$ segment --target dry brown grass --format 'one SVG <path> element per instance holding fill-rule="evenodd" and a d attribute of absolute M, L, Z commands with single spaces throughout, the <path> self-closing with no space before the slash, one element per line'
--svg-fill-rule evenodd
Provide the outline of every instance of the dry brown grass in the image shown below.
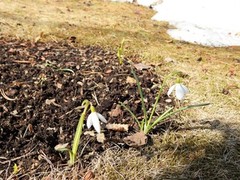
<path fill-rule="evenodd" d="M 161 64 L 158 71 L 163 76 L 174 70 L 186 75 L 184 81 L 192 91 L 188 98 L 189 103 L 206 102 L 211 102 L 212 106 L 192 110 L 182 115 L 180 120 L 184 123 L 184 128 L 176 132 L 167 131 L 160 136 L 153 136 L 154 145 L 139 149 L 122 150 L 118 148 L 107 150 L 103 155 L 96 157 L 89 168 L 95 172 L 97 179 L 238 179 L 240 175 L 240 130 L 239 126 L 240 122 L 240 47 L 217 48 L 203 47 L 173 40 L 166 35 L 167 23 L 151 21 L 150 19 L 154 12 L 146 8 L 129 4 L 111 3 L 107 1 L 94 0 L 90 1 L 46 1 L 40 0 L 36 1 L 24 0 L 15 1 L 3 0 L 0 4 L 0 34 L 25 39 L 35 40 L 43 33 L 40 41 L 56 41 L 65 40 L 72 36 L 76 37 L 80 45 L 100 45 L 108 49 L 115 50 L 123 38 L 127 39 L 125 53 L 129 55 L 137 54 L 139 59 L 144 62 Z M 69 170 L 59 172 L 53 168 L 49 168 L 49 177 L 56 179 L 76 178 L 76 170 L 72 169 L 73 175 L 69 175 Z M 165 62 L 166 57 L 173 58 L 172 62 Z M 174 78 L 167 83 L 172 84 Z M 202 61 L 197 61 L 200 57 Z"/>

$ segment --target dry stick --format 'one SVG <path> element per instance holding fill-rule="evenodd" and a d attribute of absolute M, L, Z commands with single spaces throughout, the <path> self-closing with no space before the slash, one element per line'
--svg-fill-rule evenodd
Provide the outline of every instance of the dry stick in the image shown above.
<path fill-rule="evenodd" d="M 36 61 L 32 61 L 20 60 L 13 60 L 13 62 L 17 63 L 30 64 L 34 63 Z"/>
<path fill-rule="evenodd" d="M 97 104 L 97 105 L 101 105 L 100 104 L 97 98 L 95 91 L 93 91 L 95 92 L 91 94 L 92 96 L 95 100 Z"/>

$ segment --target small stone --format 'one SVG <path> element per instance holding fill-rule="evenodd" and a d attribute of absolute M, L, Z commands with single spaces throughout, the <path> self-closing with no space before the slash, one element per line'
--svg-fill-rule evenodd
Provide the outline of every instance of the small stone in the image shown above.
<path fill-rule="evenodd" d="M 202 61 L 202 57 L 198 57 L 196 60 L 199 62 Z"/>

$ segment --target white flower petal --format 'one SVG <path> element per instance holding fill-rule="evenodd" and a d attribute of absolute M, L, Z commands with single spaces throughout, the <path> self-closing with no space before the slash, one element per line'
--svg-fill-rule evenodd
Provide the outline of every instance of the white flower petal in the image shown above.
<path fill-rule="evenodd" d="M 187 87 L 181 84 L 180 84 L 182 88 L 183 89 L 185 94 L 189 93 L 189 91 Z"/>
<path fill-rule="evenodd" d="M 102 121 L 102 122 L 107 123 L 107 121 L 104 116 L 99 113 L 97 113 L 98 118 Z"/>
<path fill-rule="evenodd" d="M 181 84 L 177 84 L 176 87 L 176 97 L 178 100 L 182 100 L 184 97 L 186 93 L 185 92 L 184 88 L 182 88 Z"/>
<path fill-rule="evenodd" d="M 176 84 L 172 86 L 171 86 L 168 91 L 167 94 L 169 97 L 171 93 L 172 93 L 176 86 Z"/>
<path fill-rule="evenodd" d="M 92 119 L 92 114 L 90 114 L 87 119 L 87 126 L 88 130 L 93 124 Z"/>
<path fill-rule="evenodd" d="M 100 122 L 98 116 L 96 112 L 92 112 L 91 115 L 92 113 L 92 120 L 93 126 L 97 133 L 100 133 L 101 129 L 100 131 Z"/>

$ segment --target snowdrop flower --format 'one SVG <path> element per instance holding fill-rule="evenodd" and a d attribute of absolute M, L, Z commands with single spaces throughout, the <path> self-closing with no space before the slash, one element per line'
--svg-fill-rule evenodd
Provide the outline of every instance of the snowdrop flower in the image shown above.
<path fill-rule="evenodd" d="M 107 123 L 107 120 L 99 113 L 97 113 L 94 107 L 94 106 L 91 105 L 90 110 L 91 108 L 91 114 L 88 116 L 87 121 L 87 126 L 88 130 L 92 125 L 98 134 L 99 132 L 100 134 L 101 129 L 100 131 L 100 123 L 99 119 L 100 120 L 105 123 Z"/>
<path fill-rule="evenodd" d="M 190 92 L 189 91 L 187 87 L 179 83 L 177 83 L 175 84 L 169 88 L 168 92 L 167 93 L 168 97 L 175 89 L 175 95 L 178 100 L 183 100 L 186 94 Z"/>

